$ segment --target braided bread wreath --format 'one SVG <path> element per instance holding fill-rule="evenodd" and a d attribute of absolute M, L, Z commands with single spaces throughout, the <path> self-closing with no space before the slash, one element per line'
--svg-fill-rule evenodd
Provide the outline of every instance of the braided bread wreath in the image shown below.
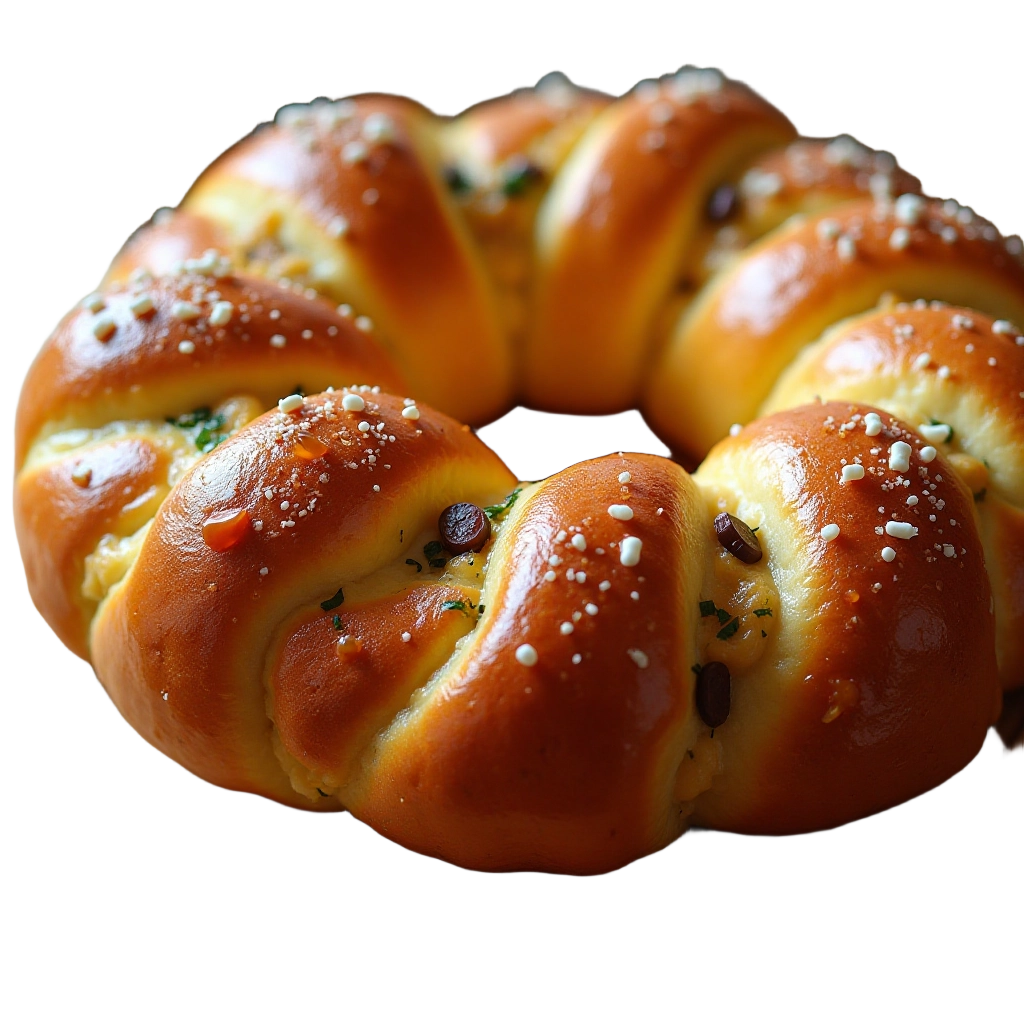
<path fill-rule="evenodd" d="M 405 846 L 473 868 L 599 873 L 661 848 L 691 825 L 762 834 L 828 828 L 886 808 L 935 786 L 972 760 L 1008 696 L 1000 727 L 1009 742 L 1018 731 L 1024 680 L 1024 344 L 1023 247 L 961 205 L 924 198 L 917 179 L 851 138 L 804 140 L 766 100 L 715 71 L 687 68 L 613 99 L 555 77 L 445 119 L 404 98 L 376 95 L 287 107 L 207 168 L 175 211 L 161 211 L 129 240 L 97 291 L 61 322 L 32 366 L 18 406 L 15 517 L 32 599 L 65 645 L 90 662 L 121 713 L 151 743 L 204 779 L 303 808 L 348 811 Z M 537 409 L 594 414 L 638 407 L 684 463 L 706 458 L 691 477 L 675 460 L 621 453 L 574 466 L 542 482 L 520 483 L 466 426 L 497 418 L 518 400 Z"/>

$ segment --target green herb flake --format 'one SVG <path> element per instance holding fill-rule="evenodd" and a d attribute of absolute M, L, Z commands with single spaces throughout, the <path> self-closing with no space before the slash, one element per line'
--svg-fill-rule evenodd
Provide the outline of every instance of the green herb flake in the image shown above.
<path fill-rule="evenodd" d="M 343 631 L 345 627 L 339 615 L 335 614 L 332 621 L 334 629 L 339 632 Z"/>
<path fill-rule="evenodd" d="M 325 601 L 321 602 L 321 608 L 325 611 L 331 611 L 335 608 L 343 604 L 344 598 L 343 589 L 340 587 L 333 597 Z"/>
<path fill-rule="evenodd" d="M 498 505 L 486 506 L 483 510 L 489 519 L 495 519 L 505 514 L 515 503 L 521 491 L 521 488 L 515 488 L 507 497 L 504 502 Z"/>
<path fill-rule="evenodd" d="M 440 554 L 443 550 L 443 546 L 440 541 L 435 540 L 429 542 L 424 546 L 423 551 L 424 556 L 428 559 L 430 559 Z"/>
<path fill-rule="evenodd" d="M 477 609 L 478 613 L 478 615 L 483 615 L 485 609 L 485 605 L 484 604 L 480 604 Z"/>
<path fill-rule="evenodd" d="M 446 567 L 447 559 L 443 558 L 433 558 L 429 560 L 428 565 L 432 568 L 438 569 Z"/>
<path fill-rule="evenodd" d="M 317 788 L 317 792 L 323 797 L 329 797 L 329 794 L 318 787 Z"/>
<path fill-rule="evenodd" d="M 712 599 L 705 601 L 699 601 L 700 616 L 705 617 L 713 615 L 716 613 L 716 607 Z"/>
<path fill-rule="evenodd" d="M 739 617 L 733 619 L 716 634 L 717 638 L 721 640 L 728 640 L 739 630 Z"/>
<path fill-rule="evenodd" d="M 405 560 L 405 564 L 415 566 L 417 572 L 422 572 L 423 567 L 421 563 L 414 559 L 410 558 Z"/>
<path fill-rule="evenodd" d="M 763 630 L 761 632 L 762 637 L 765 638 L 767 637 L 767 633 Z"/>
<path fill-rule="evenodd" d="M 458 196 L 472 191 L 472 184 L 470 180 L 462 170 L 456 166 L 448 166 L 444 168 L 443 173 L 446 183 L 450 191 Z"/>
<path fill-rule="evenodd" d="M 983 502 L 985 499 L 987 491 L 987 488 L 983 488 L 978 492 L 972 495 L 975 502 Z"/>
<path fill-rule="evenodd" d="M 442 603 L 442 611 L 446 611 L 455 610 L 464 612 L 466 609 L 465 602 L 458 600 L 449 600 Z"/>
<path fill-rule="evenodd" d="M 691 666 L 691 670 L 694 674 L 699 675 L 702 670 L 700 663 L 696 663 Z"/>
<path fill-rule="evenodd" d="M 513 197 L 521 195 L 531 183 L 538 179 L 541 175 L 540 169 L 521 156 L 515 156 L 510 159 L 502 171 L 502 192 L 507 197 Z"/>
<path fill-rule="evenodd" d="M 722 608 L 717 608 L 715 612 L 716 615 L 720 624 L 727 622 L 731 616 L 731 612 Z"/>
<path fill-rule="evenodd" d="M 930 418 L 930 424 L 934 426 L 937 425 L 941 425 L 947 427 L 949 432 L 947 438 L 945 439 L 945 443 L 951 443 L 954 436 L 954 429 L 951 424 L 945 423 L 944 421 L 933 418 Z"/>
<path fill-rule="evenodd" d="M 772 617 L 772 612 L 770 608 L 763 608 L 759 609 L 754 609 L 754 615 L 758 617 L 762 617 L 767 616 Z"/>

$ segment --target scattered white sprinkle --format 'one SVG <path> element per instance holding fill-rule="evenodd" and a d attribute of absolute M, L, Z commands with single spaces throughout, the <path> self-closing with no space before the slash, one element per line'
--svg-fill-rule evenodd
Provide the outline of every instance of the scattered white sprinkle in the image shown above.
<path fill-rule="evenodd" d="M 103 296 L 98 293 L 93 293 L 82 300 L 81 307 L 93 313 L 97 313 L 104 309 L 106 304 Z"/>
<path fill-rule="evenodd" d="M 365 408 L 365 401 L 359 394 L 346 394 L 342 400 L 342 407 L 344 411 L 353 412 L 363 411 Z"/>
<path fill-rule="evenodd" d="M 945 442 L 949 438 L 951 431 L 950 425 L 945 424 L 920 424 L 917 429 L 918 433 L 926 440 L 932 443 L 938 443 Z"/>
<path fill-rule="evenodd" d="M 345 144 L 341 154 L 343 162 L 347 164 L 356 164 L 366 159 L 368 152 L 366 144 L 359 140 L 354 140 Z"/>
<path fill-rule="evenodd" d="M 362 194 L 361 199 L 364 205 L 372 206 L 378 201 L 380 194 L 376 188 L 367 188 Z"/>
<path fill-rule="evenodd" d="M 137 318 L 144 316 L 151 312 L 154 308 L 154 304 L 150 295 L 146 293 L 142 293 L 134 298 L 129 304 L 129 308 L 133 315 Z"/>
<path fill-rule="evenodd" d="M 571 658 L 572 664 L 576 665 L 580 664 L 582 660 L 582 656 L 578 653 L 574 653 Z"/>
<path fill-rule="evenodd" d="M 859 464 L 849 464 L 842 467 L 842 483 L 863 479 L 865 474 L 864 467 Z"/>
<path fill-rule="evenodd" d="M 620 521 L 628 521 L 632 519 L 634 515 L 633 511 L 630 506 L 622 504 L 614 504 L 608 507 L 608 512 L 611 517 Z"/>
<path fill-rule="evenodd" d="M 896 556 L 896 550 L 890 546 L 886 546 L 881 551 L 881 556 L 884 561 L 889 562 L 895 561 Z"/>
<path fill-rule="evenodd" d="M 402 417 L 411 420 L 418 420 L 420 417 L 420 412 L 416 406 L 406 406 L 401 413 Z"/>
<path fill-rule="evenodd" d="M 636 566 L 639 563 L 642 549 L 642 541 L 636 537 L 630 536 L 623 539 L 620 545 L 620 562 L 623 566 L 630 567 Z"/>
<path fill-rule="evenodd" d="M 570 542 L 575 549 L 579 551 L 585 551 L 587 546 L 585 538 L 582 533 L 575 533 Z"/>
<path fill-rule="evenodd" d="M 269 567 L 262 567 L 259 571 L 260 576 L 265 576 L 269 574 Z"/>
<path fill-rule="evenodd" d="M 906 504 L 911 507 L 916 506 L 919 502 L 918 496 L 914 495 L 910 495 L 906 500 Z"/>
<path fill-rule="evenodd" d="M 177 346 L 179 353 L 186 354 L 191 354 L 195 352 L 195 344 L 190 340 L 186 339 L 179 342 L 178 346 Z"/>
<path fill-rule="evenodd" d="M 574 630 L 574 625 L 570 622 L 566 621 L 561 623 L 560 627 L 560 633 L 563 635 L 570 635 Z"/>
<path fill-rule="evenodd" d="M 270 346 L 277 348 L 282 348 L 286 346 L 286 337 L 280 334 L 273 334 L 269 340 Z"/>
<path fill-rule="evenodd" d="M 827 542 L 836 539 L 840 534 L 840 527 L 836 524 L 832 523 L 825 526 L 820 530 L 820 536 Z"/>
<path fill-rule="evenodd" d="M 910 445 L 902 441 L 896 441 L 890 447 L 889 452 L 890 452 L 888 465 L 890 469 L 899 472 L 905 472 L 909 470 L 910 460 L 912 449 Z"/>
<path fill-rule="evenodd" d="M 918 195 L 909 193 L 899 196 L 894 205 L 894 212 L 897 222 L 908 225 L 916 225 L 924 212 L 926 204 L 924 199 Z"/>
<path fill-rule="evenodd" d="M 951 558 L 956 556 L 956 550 L 953 544 L 944 544 L 942 549 L 945 556 Z"/>
<path fill-rule="evenodd" d="M 537 664 L 538 658 L 536 649 L 531 644 L 523 644 L 516 648 L 515 656 L 517 661 L 521 664 L 527 667 L 531 667 Z"/>
<path fill-rule="evenodd" d="M 358 330 L 369 332 L 373 330 L 373 323 L 371 319 L 365 315 L 361 315 L 355 319 L 354 324 Z"/>
<path fill-rule="evenodd" d="M 412 637 L 410 632 L 404 631 L 401 635 L 401 639 L 403 643 L 407 643 L 411 641 Z"/>
<path fill-rule="evenodd" d="M 611 582 L 608 580 L 602 580 L 599 585 L 599 590 L 603 592 L 608 591 L 611 587 Z"/>
<path fill-rule="evenodd" d="M 370 423 L 364 419 L 357 424 L 357 429 L 361 432 L 365 433 L 369 432 L 370 428 Z"/>
<path fill-rule="evenodd" d="M 864 415 L 865 434 L 868 436 L 875 436 L 880 433 L 883 427 L 882 421 L 879 415 L 873 412 L 870 412 Z"/>
<path fill-rule="evenodd" d="M 737 436 L 742 430 L 742 424 L 735 423 L 730 426 L 729 431 L 729 435 L 733 437 Z"/>
<path fill-rule="evenodd" d="M 380 112 L 374 112 L 367 116 L 362 127 L 362 137 L 370 142 L 387 142 L 392 140 L 394 136 L 394 123 L 390 117 Z"/>
<path fill-rule="evenodd" d="M 959 314 L 953 314 L 951 321 L 952 327 L 959 330 L 972 330 L 974 327 L 974 321 L 969 317 Z"/>
<path fill-rule="evenodd" d="M 198 306 L 190 302 L 179 300 L 174 302 L 171 309 L 171 315 L 177 319 L 185 321 L 190 321 L 198 319 L 201 315 L 201 311 Z"/>
<path fill-rule="evenodd" d="M 626 651 L 629 656 L 638 667 L 645 670 L 649 665 L 649 659 L 645 652 L 639 649 L 631 648 Z"/>
<path fill-rule="evenodd" d="M 618 482 L 624 485 L 630 483 L 631 479 L 631 474 L 627 471 L 620 473 L 618 477 Z"/>
<path fill-rule="evenodd" d="M 637 601 L 641 598 L 639 592 L 634 590 L 635 591 L 631 591 L 630 596 L 632 600 Z"/>
<path fill-rule="evenodd" d="M 106 341 L 114 334 L 117 328 L 116 322 L 110 315 L 98 317 L 92 326 L 92 333 L 99 341 Z"/>
<path fill-rule="evenodd" d="M 302 396 L 297 394 L 293 394 L 279 400 L 278 405 L 279 410 L 283 413 L 290 413 L 300 409 L 303 405 L 304 401 Z"/>
<path fill-rule="evenodd" d="M 343 215 L 335 215 L 327 225 L 327 232 L 331 237 L 336 239 L 343 237 L 348 233 L 349 227 L 349 220 Z"/>
<path fill-rule="evenodd" d="M 380 486 L 374 483 L 373 488 L 372 488 L 374 492 L 380 492 Z"/>
<path fill-rule="evenodd" d="M 209 319 L 210 324 L 214 326 L 225 326 L 232 318 L 234 310 L 234 305 L 229 301 L 223 300 L 215 303 L 210 314 Z"/>
<path fill-rule="evenodd" d="M 931 357 L 929 353 L 925 352 L 926 353 L 920 353 L 912 362 L 912 368 L 916 370 L 924 369 L 931 363 Z"/>
<path fill-rule="evenodd" d="M 817 235 L 819 239 L 824 242 L 835 240 L 841 233 L 841 226 L 839 222 L 833 219 L 824 219 L 818 223 L 816 230 Z"/>
<path fill-rule="evenodd" d="M 588 615 L 593 616 L 598 614 L 599 609 L 597 605 L 593 603 L 589 603 L 585 605 L 585 610 Z"/>
<path fill-rule="evenodd" d="M 925 463 L 929 463 L 934 460 L 938 453 L 936 448 L 930 445 L 921 448 L 919 455 L 920 460 Z"/>
<path fill-rule="evenodd" d="M 1006 320 L 999 319 L 993 322 L 992 327 L 992 333 L 1000 335 L 1016 335 L 1019 333 L 1012 323 Z"/>
<path fill-rule="evenodd" d="M 910 523 L 902 522 L 890 521 L 885 524 L 885 533 L 892 537 L 900 539 L 910 539 L 918 535 L 919 530 Z"/>
<path fill-rule="evenodd" d="M 911 236 L 907 227 L 900 226 L 894 229 L 889 238 L 889 243 L 890 248 L 896 251 L 901 251 L 907 248 L 911 240 Z"/>
<path fill-rule="evenodd" d="M 544 575 L 544 579 L 548 582 L 553 582 L 556 578 L 556 573 L 552 570 L 548 570 Z"/>
<path fill-rule="evenodd" d="M 950 368 L 946 365 L 941 365 L 937 371 L 937 377 L 942 380 L 948 379 L 950 375 Z M 990 365 L 992 365 L 994 361 L 990 360 Z"/>
<path fill-rule="evenodd" d="M 848 235 L 842 235 L 838 240 L 836 246 L 836 253 L 843 262 L 851 262 L 856 258 L 857 252 L 856 243 L 854 239 Z"/>

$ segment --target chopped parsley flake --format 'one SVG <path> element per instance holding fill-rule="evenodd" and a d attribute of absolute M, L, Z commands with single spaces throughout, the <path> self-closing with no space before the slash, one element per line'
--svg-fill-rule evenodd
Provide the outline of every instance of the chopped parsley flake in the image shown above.
<path fill-rule="evenodd" d="M 424 546 L 423 551 L 424 555 L 428 560 L 440 554 L 443 550 L 443 546 L 440 541 L 435 540 L 429 542 Z"/>
<path fill-rule="evenodd" d="M 520 493 L 521 488 L 516 488 L 507 497 L 503 503 L 497 505 L 487 506 L 483 510 L 489 519 L 495 519 L 505 514 L 515 503 Z"/>
<path fill-rule="evenodd" d="M 325 611 L 330 611 L 344 603 L 344 598 L 343 589 L 339 588 L 335 595 L 329 599 L 321 602 L 321 608 Z"/>
<path fill-rule="evenodd" d="M 429 560 L 428 565 L 432 568 L 438 569 L 446 567 L 447 561 L 444 557 L 439 558 L 433 558 Z"/>
<path fill-rule="evenodd" d="M 458 610 L 464 612 L 466 608 L 465 602 L 460 600 L 449 600 L 442 603 L 442 611 Z"/>
<path fill-rule="evenodd" d="M 422 572 L 423 567 L 421 563 L 414 559 L 410 558 L 405 560 L 405 564 L 415 566 L 417 572 Z"/>
<path fill-rule="evenodd" d="M 758 617 L 768 616 L 772 618 L 772 612 L 770 608 L 763 608 L 754 610 L 754 615 Z"/>
<path fill-rule="evenodd" d="M 203 454 L 210 452 L 230 436 L 220 430 L 225 424 L 225 418 L 221 415 L 212 413 L 209 407 L 201 407 L 177 417 L 168 417 L 167 422 L 183 430 L 194 431 L 193 440 L 198 450 Z"/>
<path fill-rule="evenodd" d="M 333 617 L 333 628 L 337 631 L 342 632 L 345 628 L 344 624 L 339 615 L 335 614 Z"/>
<path fill-rule="evenodd" d="M 716 607 L 712 599 L 707 601 L 699 601 L 699 607 L 701 616 L 704 617 L 714 615 L 716 611 Z"/>
<path fill-rule="evenodd" d="M 739 618 L 737 617 L 732 619 L 729 623 L 719 630 L 716 635 L 719 640 L 726 640 L 730 638 L 738 631 L 739 625 Z"/>

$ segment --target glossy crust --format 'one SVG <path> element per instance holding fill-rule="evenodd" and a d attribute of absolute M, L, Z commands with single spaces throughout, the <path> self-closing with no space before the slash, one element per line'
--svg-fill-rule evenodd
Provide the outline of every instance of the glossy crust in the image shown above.
<path fill-rule="evenodd" d="M 309 401 L 293 413 L 269 412 L 214 450 L 180 481 L 156 515 L 131 573 L 99 608 L 92 630 L 91 656 L 98 675 L 121 712 L 145 738 L 189 769 L 218 784 L 308 806 L 311 802 L 293 789 L 273 750 L 271 726 L 266 713 L 264 676 L 268 645 L 287 614 L 331 598 L 337 591 L 410 553 L 410 545 L 438 508 L 462 499 L 484 504 L 502 499 L 515 482 L 500 460 L 457 423 L 425 410 L 418 421 L 401 417 L 402 401 L 388 396 L 371 397 L 361 412 L 340 411 L 338 398 L 325 395 Z M 202 526 L 218 512 L 245 510 L 249 524 L 240 541 L 226 551 L 213 551 L 203 540 Z M 294 446 L 299 431 L 311 432 L 329 447 L 320 459 L 297 458 Z M 388 429 L 370 434 L 357 428 L 367 415 Z M 366 448 L 380 453 L 371 464 Z"/>
<path fill-rule="evenodd" d="M 229 227 L 234 244 L 244 250 L 256 245 L 270 215 L 285 247 L 311 263 L 317 287 L 338 302 L 348 302 L 372 318 L 400 356 L 408 375 L 417 381 L 423 396 L 471 422 L 484 422 L 503 412 L 511 397 L 511 360 L 483 269 L 466 230 L 446 200 L 445 187 L 425 140 L 430 114 L 414 102 L 397 97 L 364 96 L 263 126 L 223 155 L 197 180 L 183 202 L 183 209 Z"/>
<path fill-rule="evenodd" d="M 833 403 L 801 407 L 761 419 L 714 448 L 695 478 L 714 494 L 741 496 L 747 516 L 763 515 L 759 536 L 780 594 L 782 625 L 759 664 L 734 680 L 732 713 L 720 731 L 726 768 L 698 802 L 695 821 L 710 827 L 761 833 L 781 833 L 830 827 L 882 809 L 939 783 L 972 760 L 999 712 L 1001 700 L 994 655 L 994 618 L 983 550 L 974 525 L 971 497 L 941 455 L 928 464 L 919 459 L 923 440 L 888 414 L 881 434 L 868 437 L 863 418 L 870 405 Z M 899 440 L 911 446 L 910 471 L 889 470 L 890 447 Z M 920 533 L 908 540 L 888 536 L 884 525 L 893 520 L 913 525 Z M 841 483 L 843 460 L 865 466 L 863 478 Z M 930 522 L 929 493 L 944 502 L 942 521 Z M 832 523 L 841 530 L 834 540 L 823 539 L 821 530 Z M 887 546 L 897 553 L 890 563 L 880 554 Z M 923 496 L 916 507 L 905 503 L 910 494 Z"/>
<path fill-rule="evenodd" d="M 781 377 L 761 412 L 770 412 L 823 398 L 863 400 L 917 424 L 943 423 L 951 428 L 948 440 L 935 439 L 934 446 L 951 457 L 951 466 L 974 497 L 972 511 L 978 525 L 994 594 L 1000 676 L 1007 691 L 1024 685 L 1024 529 L 1024 335 L 1007 322 L 1000 323 L 969 309 L 920 302 L 856 317 L 837 326 L 804 352 Z"/>
<path fill-rule="evenodd" d="M 1024 264 L 1008 253 L 1001 237 L 986 238 L 979 228 L 968 237 L 956 215 L 934 200 L 924 204 L 916 224 L 904 223 L 895 205 L 860 201 L 785 226 L 769 235 L 710 283 L 680 320 L 652 378 L 645 411 L 654 429 L 677 449 L 698 456 L 734 424 L 751 420 L 785 366 L 807 345 L 838 320 L 872 308 L 884 295 L 941 300 L 967 306 L 1019 323 L 1024 322 Z"/>
<path fill-rule="evenodd" d="M 765 150 L 789 141 L 796 133 L 785 117 L 755 94 L 739 84 L 714 82 L 705 92 L 666 88 L 639 89 L 604 111 L 591 124 L 547 196 L 537 220 L 538 269 L 532 329 L 526 346 L 523 385 L 527 403 L 542 408 L 559 407 L 571 412 L 604 413 L 635 405 L 648 365 L 654 320 L 672 291 L 682 255 L 699 227 L 705 198 L 716 184 Z M 561 382 L 574 379 L 570 390 Z"/>

